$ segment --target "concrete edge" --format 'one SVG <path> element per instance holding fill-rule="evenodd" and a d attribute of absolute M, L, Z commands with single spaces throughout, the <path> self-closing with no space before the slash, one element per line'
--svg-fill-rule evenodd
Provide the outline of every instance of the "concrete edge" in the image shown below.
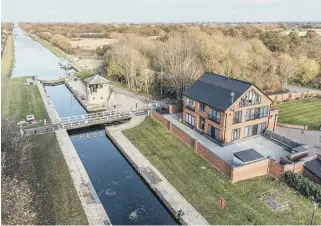
<path fill-rule="evenodd" d="M 190 225 L 209 225 L 205 218 L 179 193 L 169 182 L 150 162 L 121 132 L 120 130 L 116 130 L 111 127 L 106 127 L 106 133 L 108 137 L 112 140 L 115 145 L 124 155 L 136 170 L 144 179 L 150 187 L 162 201 L 181 224 Z M 163 181 L 154 184 L 149 180 L 147 176 L 141 173 L 141 168 L 146 168 L 144 167 L 148 167 Z M 178 212 L 183 211 L 184 215 L 178 217 Z"/>
<path fill-rule="evenodd" d="M 80 201 L 89 224 L 92 225 L 111 225 L 111 222 L 102 204 L 82 163 L 80 159 L 78 154 L 75 149 L 66 130 L 62 130 L 58 131 L 54 131 L 61 150 L 67 165 L 76 190 Z M 48 115 L 52 121 L 59 121 L 61 120 L 53 104 L 50 99 L 47 95 L 42 85 L 39 82 L 37 85 L 45 106 Z"/>
<path fill-rule="evenodd" d="M 82 205 L 89 224 L 92 225 L 110 225 L 111 222 L 97 194 L 87 173 L 83 165 L 75 148 L 72 143 L 68 134 L 66 130 L 59 130 L 54 133 L 56 133 L 57 139 L 66 162 L 68 167 L 76 189 L 77 193 Z"/>

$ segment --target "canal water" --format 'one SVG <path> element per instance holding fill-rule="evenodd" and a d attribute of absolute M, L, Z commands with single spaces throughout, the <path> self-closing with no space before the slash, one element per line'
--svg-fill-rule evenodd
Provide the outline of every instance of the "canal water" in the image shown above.
<path fill-rule="evenodd" d="M 144 182 L 126 159 L 107 137 L 103 128 L 71 134 L 70 137 L 83 164 L 100 199 L 110 219 L 112 224 L 141 225 L 161 225 L 178 224 L 162 203 Z M 15 41 L 15 54 L 20 55 L 16 61 L 13 77 L 29 75 L 20 72 L 31 72 L 37 75 L 41 78 L 59 76 L 62 72 L 58 65 L 57 57 L 37 42 L 26 36 L 22 35 L 17 35 Z M 64 84 L 59 86 L 45 87 L 60 117 L 65 117 L 83 114 L 87 113 L 70 92 Z M 35 58 L 24 61 L 25 52 L 30 52 Z M 14 31 L 23 32 L 18 27 Z M 39 53 L 34 55 L 33 51 Z"/>

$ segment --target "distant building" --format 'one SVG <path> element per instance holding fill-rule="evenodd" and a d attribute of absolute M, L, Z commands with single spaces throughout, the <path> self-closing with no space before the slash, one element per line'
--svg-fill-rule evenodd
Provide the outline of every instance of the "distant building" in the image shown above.
<path fill-rule="evenodd" d="M 198 130 L 219 143 L 228 143 L 258 134 L 262 132 L 267 128 L 275 130 L 277 119 L 277 110 L 272 110 L 271 106 L 272 100 L 256 86 L 252 83 L 236 79 L 221 75 L 210 73 L 205 73 L 192 85 L 183 92 L 183 119 L 185 123 Z"/>
<path fill-rule="evenodd" d="M 89 104 L 100 104 L 107 105 L 107 102 L 110 95 L 110 89 L 109 85 L 110 81 L 99 75 L 95 75 L 91 77 L 86 79 L 85 80 L 87 91 L 87 100 Z"/>

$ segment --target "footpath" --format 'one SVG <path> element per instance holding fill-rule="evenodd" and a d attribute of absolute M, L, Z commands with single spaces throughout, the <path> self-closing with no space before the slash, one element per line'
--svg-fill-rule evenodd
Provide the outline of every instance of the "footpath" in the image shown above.
<path fill-rule="evenodd" d="M 127 129 L 132 128 L 138 125 L 145 120 L 145 116 L 134 116 L 131 120 L 123 124 L 119 125 L 106 127 L 106 133 L 119 149 L 126 157 L 145 180 L 163 202 L 179 221 L 181 224 L 192 225 L 209 225 L 205 218 L 171 185 L 167 180 L 150 162 L 123 134 L 121 131 Z"/>
<path fill-rule="evenodd" d="M 89 224 L 92 225 L 110 225 L 111 223 L 109 218 L 101 203 L 97 194 L 82 163 L 74 147 L 66 130 L 62 128 L 62 130 L 55 131 L 57 139 L 73 180 L 78 196 L 80 200 Z M 60 122 L 60 118 L 55 108 L 46 92 L 41 84 L 37 84 L 44 103 L 49 116 L 52 122 Z"/>

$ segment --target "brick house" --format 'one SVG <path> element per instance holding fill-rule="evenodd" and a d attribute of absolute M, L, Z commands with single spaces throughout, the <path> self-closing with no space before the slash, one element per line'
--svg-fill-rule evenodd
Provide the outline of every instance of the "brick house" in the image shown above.
<path fill-rule="evenodd" d="M 275 129 L 277 120 L 277 110 L 271 110 L 272 100 L 257 87 L 252 83 L 236 79 L 221 75 L 210 73 L 205 73 L 192 85 L 183 92 L 183 121 L 191 127 L 199 131 L 219 143 L 224 144 L 232 142 L 261 133 L 266 128 Z"/>

